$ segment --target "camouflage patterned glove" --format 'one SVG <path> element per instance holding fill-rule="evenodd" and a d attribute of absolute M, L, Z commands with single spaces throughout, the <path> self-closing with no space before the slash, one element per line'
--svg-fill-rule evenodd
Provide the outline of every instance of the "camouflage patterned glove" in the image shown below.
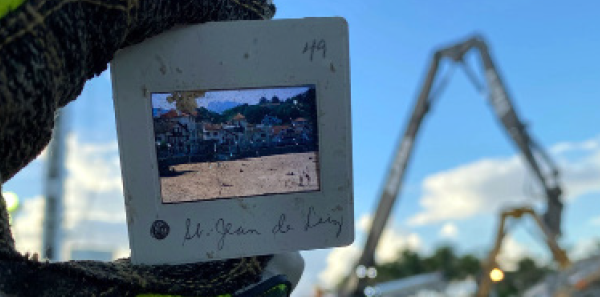
<path fill-rule="evenodd" d="M 0 0 L 0 184 L 5 182 L 37 156 L 49 142 L 57 110 L 76 98 L 81 92 L 86 80 L 102 72 L 118 49 L 136 43 L 170 28 L 174 25 L 228 20 L 271 19 L 276 9 L 264 0 L 29 0 Z M 4 199 L 0 197 L 0 293 L 18 296 L 141 296 L 185 295 L 190 296 L 245 295 L 277 296 L 289 294 L 290 285 L 284 277 L 272 276 L 265 280 L 264 271 L 272 256 L 254 257 L 198 264 L 171 266 L 134 266 L 126 259 L 108 263 L 92 261 L 74 261 L 63 263 L 43 263 L 20 254 L 15 250 Z"/>

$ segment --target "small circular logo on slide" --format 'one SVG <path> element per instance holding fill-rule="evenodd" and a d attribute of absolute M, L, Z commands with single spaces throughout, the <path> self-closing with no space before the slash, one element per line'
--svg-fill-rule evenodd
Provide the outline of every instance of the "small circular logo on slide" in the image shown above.
<path fill-rule="evenodd" d="M 162 220 L 156 220 L 152 225 L 150 232 L 152 237 L 153 237 L 158 240 L 161 240 L 167 237 L 169 233 L 170 229 L 169 225 L 164 221 Z"/>

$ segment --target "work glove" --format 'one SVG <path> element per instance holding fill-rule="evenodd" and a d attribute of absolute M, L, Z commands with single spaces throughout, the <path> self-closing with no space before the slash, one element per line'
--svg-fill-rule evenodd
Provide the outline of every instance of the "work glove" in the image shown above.
<path fill-rule="evenodd" d="M 160 33 L 178 24 L 188 24 L 212 21 L 271 19 L 276 8 L 265 0 L 55 0 L 0 0 L 0 186 L 41 153 L 50 140 L 56 112 L 79 95 L 86 81 L 104 71 L 117 50 Z M 61 263 L 39 262 L 37 256 L 23 255 L 16 251 L 4 199 L 0 197 L 0 292 L 12 296 L 213 296 L 221 295 L 270 296 L 288 295 L 302 273 L 303 261 L 299 253 L 254 257 L 185 265 L 137 266 L 124 259 L 108 263 L 93 261 L 73 261 Z"/>

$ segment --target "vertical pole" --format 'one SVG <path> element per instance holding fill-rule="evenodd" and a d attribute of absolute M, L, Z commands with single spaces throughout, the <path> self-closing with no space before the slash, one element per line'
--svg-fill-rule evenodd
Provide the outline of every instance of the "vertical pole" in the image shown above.
<path fill-rule="evenodd" d="M 62 108 L 59 112 L 55 122 L 52 139 L 47 149 L 47 154 L 45 178 L 45 210 L 43 224 L 42 259 L 47 259 L 51 261 L 59 261 L 60 249 L 64 187 L 64 160 L 66 147 L 65 142 L 66 127 L 65 126 L 66 108 Z"/>

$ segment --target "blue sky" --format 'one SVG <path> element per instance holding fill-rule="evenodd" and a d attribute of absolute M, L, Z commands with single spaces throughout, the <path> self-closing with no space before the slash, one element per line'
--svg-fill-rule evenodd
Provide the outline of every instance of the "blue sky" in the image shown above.
<path fill-rule="evenodd" d="M 435 48 L 463 40 L 473 34 L 480 34 L 487 40 L 493 58 L 521 117 L 529 126 L 529 131 L 546 149 L 563 142 L 579 143 L 598 138 L 599 130 L 600 91 L 596 86 L 600 78 L 598 49 L 600 45 L 596 30 L 600 24 L 596 14 L 600 7 L 592 1 L 558 2 L 520 1 L 308 1 L 280 3 L 277 18 L 296 18 L 308 16 L 342 16 L 348 20 L 350 35 L 355 196 L 355 209 L 357 220 L 374 210 L 386 172 L 417 95 L 432 53 Z M 486 98 L 478 94 L 461 71 L 457 69 L 445 91 L 425 120 L 421 129 L 401 194 L 392 214 L 390 225 L 405 237 L 415 234 L 421 239 L 421 249 L 430 249 L 443 242 L 450 242 L 461 250 L 484 254 L 492 241 L 496 218 L 493 213 L 480 212 L 463 219 L 447 219 L 421 225 L 409 225 L 410 218 L 424 211 L 422 204 L 428 194 L 423 183 L 436 174 L 453 173 L 458 168 L 485 160 L 495 161 L 500 166 L 505 159 L 513 158 L 517 152 L 494 117 Z M 598 216 L 598 188 L 585 193 L 566 206 L 564 224 L 568 246 L 598 236 L 598 226 L 590 223 L 591 218 Z M 522 246 L 530 246 L 542 256 L 548 256 L 544 248 L 519 226 L 514 232 L 516 251 Z M 513 185 L 508 177 L 499 187 L 515 187 L 514 194 L 520 194 L 527 184 L 534 183 L 532 176 L 521 170 Z M 592 152 L 570 151 L 571 160 L 591 156 Z M 308 258 L 319 258 L 319 253 L 331 253 L 318 251 L 303 254 Z M 474 69 L 478 67 L 476 56 L 472 54 L 468 60 Z M 362 247 L 363 236 L 359 230 L 357 238 L 358 247 Z M 453 226 L 456 230 L 454 237 L 440 235 L 445 226 L 446 234 L 452 234 Z M 532 222 L 524 224 L 533 231 Z M 317 267 L 308 273 L 319 273 Z M 594 176 L 600 185 L 600 176 Z"/>
<path fill-rule="evenodd" d="M 410 1 L 305 0 L 301 1 L 274 1 L 278 7 L 277 18 L 341 16 L 349 22 L 350 42 L 355 208 L 357 227 L 357 242 L 346 249 L 331 249 L 303 252 L 307 265 L 303 278 L 295 296 L 308 296 L 315 284 L 328 285 L 335 276 L 341 276 L 362 245 L 369 214 L 375 208 L 386 171 L 417 95 L 434 48 L 459 41 L 477 32 L 484 37 L 520 116 L 528 125 L 529 131 L 560 165 L 567 199 L 564 215 L 564 245 L 578 251 L 590 246 L 593 240 L 600 237 L 600 118 L 600 90 L 597 86 L 600 79 L 600 40 L 598 36 L 600 4 L 593 1 L 545 2 L 525 0 L 493 1 Z M 530 201 L 539 205 L 542 200 L 529 188 L 536 183 L 524 168 L 516 150 L 494 117 L 486 98 L 477 93 L 461 71 L 457 69 L 448 86 L 422 126 L 403 187 L 382 243 L 379 259 L 392 259 L 396 248 L 410 247 L 427 252 L 446 241 L 462 251 L 485 255 L 493 239 L 498 209 L 505 205 Z M 79 100 L 70 105 L 71 147 L 78 152 L 70 161 L 72 200 L 82 201 L 78 207 L 95 209 L 90 215 L 122 245 L 127 245 L 124 221 L 110 214 L 121 213 L 122 198 L 110 198 L 120 194 L 113 180 L 119 173 L 111 86 L 108 74 L 104 74 L 88 83 Z M 549 255 L 530 232 L 535 234 L 532 222 L 526 221 L 516 227 L 507 243 L 504 260 L 530 254 L 546 260 Z M 31 209 L 40 204 L 42 163 L 39 159 L 6 184 L 4 190 L 14 191 L 30 202 Z M 107 239 L 85 237 L 95 225 L 90 223 L 83 230 L 72 227 L 70 231 L 80 244 L 91 241 L 98 245 Z M 36 234 L 21 235 L 23 248 L 35 248 L 33 241 Z M 14 224 L 31 221 L 34 215 L 24 210 Z M 474 69 L 478 67 L 476 55 L 472 55 L 467 59 Z M 95 168 L 98 173 L 86 175 L 85 168 Z M 114 208 L 106 209 L 107 201 L 112 201 Z M 82 218 L 73 214 L 72 223 Z M 88 180 L 108 180 L 104 184 Z"/>

